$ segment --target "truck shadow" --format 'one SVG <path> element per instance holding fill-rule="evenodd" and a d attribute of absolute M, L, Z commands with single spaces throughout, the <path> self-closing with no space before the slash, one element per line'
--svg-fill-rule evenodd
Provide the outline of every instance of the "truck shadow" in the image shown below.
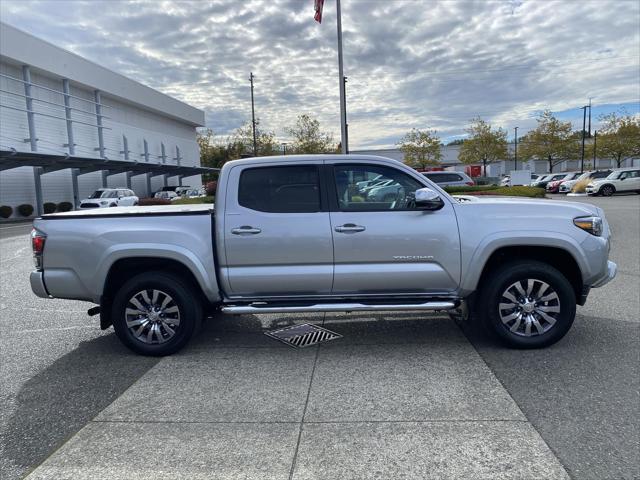
<path fill-rule="evenodd" d="M 157 358 L 144 357 L 135 355 L 122 346 L 113 333 L 80 343 L 76 349 L 61 357 L 48 367 L 28 380 L 17 393 L 11 414 L 2 433 L 4 441 L 0 448 L 1 467 L 0 478 L 10 478 L 16 474 L 20 477 L 28 470 L 41 462 L 55 449 L 85 425 L 154 365 L 158 362 Z"/>

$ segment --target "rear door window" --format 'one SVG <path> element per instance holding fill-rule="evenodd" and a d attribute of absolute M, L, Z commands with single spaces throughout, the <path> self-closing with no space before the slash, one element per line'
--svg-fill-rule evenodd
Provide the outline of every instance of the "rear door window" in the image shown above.
<path fill-rule="evenodd" d="M 238 202 L 243 207 L 259 211 L 277 213 L 306 213 L 317 212 L 321 210 L 320 201 L 319 175 L 317 166 L 313 165 L 306 166 L 262 167 L 245 169 L 240 176 Z"/>

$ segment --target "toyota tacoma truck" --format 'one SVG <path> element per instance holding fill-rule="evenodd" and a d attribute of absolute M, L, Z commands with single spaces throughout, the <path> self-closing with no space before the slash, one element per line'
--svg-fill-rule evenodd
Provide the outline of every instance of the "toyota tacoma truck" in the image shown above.
<path fill-rule="evenodd" d="M 134 351 L 146 355 L 168 355 L 181 349 L 198 329 L 204 315 L 216 310 L 229 314 L 358 311 L 445 311 L 456 317 L 480 318 L 491 332 L 509 346 L 520 348 L 544 347 L 555 343 L 570 330 L 578 305 L 584 305 L 590 288 L 602 286 L 615 276 L 616 265 L 609 260 L 610 230 L 602 210 L 592 205 L 562 201 L 498 198 L 452 197 L 425 176 L 400 162 L 380 157 L 353 155 L 309 155 L 242 159 L 226 163 L 221 170 L 214 205 L 137 206 L 44 215 L 33 222 L 32 245 L 36 269 L 30 275 L 31 289 L 39 296 L 94 302 L 89 314 L 100 314 L 101 329 L 112 327 L 122 342 Z M 372 179 L 385 180 L 385 196 L 371 195 L 368 186 Z"/>

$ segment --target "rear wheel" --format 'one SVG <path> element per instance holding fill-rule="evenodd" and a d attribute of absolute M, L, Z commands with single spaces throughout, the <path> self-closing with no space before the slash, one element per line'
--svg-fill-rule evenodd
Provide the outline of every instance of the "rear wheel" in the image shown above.
<path fill-rule="evenodd" d="M 599 192 L 601 195 L 606 196 L 612 196 L 615 192 L 615 187 L 612 186 L 614 185 L 606 185 L 602 186 Z"/>
<path fill-rule="evenodd" d="M 524 261 L 507 264 L 501 267 L 486 280 L 486 287 L 481 291 L 480 311 L 486 325 L 503 343 L 515 348 L 540 348 L 554 344 L 566 334 L 574 321 L 576 310 L 576 302 L 575 293 L 571 285 L 564 275 L 550 265 L 535 261 Z"/>
<path fill-rule="evenodd" d="M 201 323 L 202 309 L 200 301 L 193 293 L 193 288 L 179 276 L 163 272 L 148 272 L 136 276 L 125 283 L 115 295 L 112 312 L 112 321 L 116 334 L 125 345 L 135 352 L 143 355 L 158 356 L 169 355 L 178 351 L 187 343 Z"/>

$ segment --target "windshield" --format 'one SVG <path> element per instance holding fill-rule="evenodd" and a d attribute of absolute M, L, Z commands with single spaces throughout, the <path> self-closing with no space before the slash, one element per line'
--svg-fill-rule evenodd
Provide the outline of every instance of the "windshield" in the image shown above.
<path fill-rule="evenodd" d="M 87 198 L 94 199 L 101 198 L 105 192 L 106 191 L 101 190 L 97 190 Z"/>

